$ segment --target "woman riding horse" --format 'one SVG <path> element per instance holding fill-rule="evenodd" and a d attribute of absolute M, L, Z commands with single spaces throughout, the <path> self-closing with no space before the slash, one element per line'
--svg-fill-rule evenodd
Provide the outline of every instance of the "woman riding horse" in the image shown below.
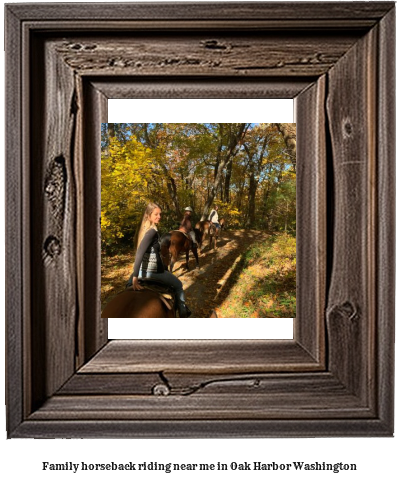
<path fill-rule="evenodd" d="M 161 218 L 161 209 L 156 203 L 150 203 L 145 210 L 139 230 L 136 234 L 135 240 L 137 249 L 133 272 L 128 283 L 132 285 L 134 290 L 138 291 L 144 289 L 139 283 L 139 278 L 147 278 L 156 280 L 174 288 L 176 292 L 177 307 L 180 318 L 186 318 L 190 316 L 191 312 L 185 303 L 185 296 L 182 283 L 177 277 L 165 269 L 160 254 L 160 239 L 156 225 L 158 224 Z"/>
<path fill-rule="evenodd" d="M 218 207 L 219 206 L 215 205 L 209 216 L 209 220 L 215 227 L 217 231 L 220 230 L 220 226 L 218 212 Z"/>

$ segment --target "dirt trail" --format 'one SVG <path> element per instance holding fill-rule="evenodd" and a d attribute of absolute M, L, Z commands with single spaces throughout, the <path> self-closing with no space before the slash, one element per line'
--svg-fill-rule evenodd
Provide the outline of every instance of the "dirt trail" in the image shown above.
<path fill-rule="evenodd" d="M 192 317 L 202 318 L 209 317 L 210 311 L 220 306 L 226 297 L 233 282 L 233 273 L 246 249 L 255 241 L 265 237 L 265 233 L 260 231 L 230 230 L 232 231 L 223 231 L 221 236 L 218 240 L 216 250 L 209 248 L 208 240 L 205 240 L 205 244 L 203 247 L 203 252 L 199 257 L 200 268 L 195 268 L 195 261 L 194 256 L 190 255 L 190 272 L 185 269 L 184 257 L 182 256 L 174 273 L 182 281 L 186 294 L 187 302 L 193 313 Z"/>
<path fill-rule="evenodd" d="M 174 274 L 183 282 L 183 286 L 186 293 L 187 304 L 193 312 L 192 317 L 197 318 L 209 317 L 211 311 L 222 304 L 235 280 L 233 275 L 243 253 L 254 241 L 266 238 L 266 234 L 261 231 L 227 230 L 222 232 L 221 236 L 218 240 L 216 250 L 210 249 L 208 240 L 206 239 L 203 246 L 202 252 L 199 256 L 199 268 L 195 268 L 195 258 L 190 251 L 189 272 L 185 266 L 185 254 L 181 255 L 174 268 Z M 103 306 L 118 292 L 123 289 L 131 273 L 134 259 L 133 252 L 105 259 L 103 266 L 102 286 L 101 299 Z"/>

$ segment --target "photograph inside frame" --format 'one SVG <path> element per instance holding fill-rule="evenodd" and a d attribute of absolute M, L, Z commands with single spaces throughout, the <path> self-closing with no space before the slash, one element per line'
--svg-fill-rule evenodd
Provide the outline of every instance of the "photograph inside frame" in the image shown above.
<path fill-rule="evenodd" d="M 296 309 L 296 125 L 292 123 L 103 123 L 101 130 L 101 303 L 103 318 L 295 318 Z"/>

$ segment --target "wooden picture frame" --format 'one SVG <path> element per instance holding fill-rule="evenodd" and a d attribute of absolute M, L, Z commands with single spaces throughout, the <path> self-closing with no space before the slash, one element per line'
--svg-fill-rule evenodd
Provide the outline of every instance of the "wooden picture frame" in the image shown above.
<path fill-rule="evenodd" d="M 58 438 L 156 437 L 393 436 L 394 303 L 394 166 L 395 162 L 394 63 L 395 8 L 393 2 L 279 3 L 237 3 L 161 4 L 10 4 L 6 6 L 6 162 L 6 215 L 7 427 L 9 437 Z M 100 318 L 100 177 L 100 123 L 106 121 L 107 98 L 292 98 L 296 99 L 298 160 L 297 312 L 293 340 L 202 341 L 107 341 L 107 321 Z"/>

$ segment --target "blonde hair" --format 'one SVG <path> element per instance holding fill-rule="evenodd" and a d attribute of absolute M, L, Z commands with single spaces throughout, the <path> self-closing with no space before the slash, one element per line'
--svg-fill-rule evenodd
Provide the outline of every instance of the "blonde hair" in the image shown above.
<path fill-rule="evenodd" d="M 144 212 L 140 225 L 137 230 L 135 236 L 134 246 L 136 250 L 139 246 L 145 234 L 149 229 L 154 228 L 156 231 L 157 229 L 156 225 L 150 222 L 149 219 L 152 213 L 156 208 L 161 209 L 159 205 L 151 202 L 147 206 Z"/>

